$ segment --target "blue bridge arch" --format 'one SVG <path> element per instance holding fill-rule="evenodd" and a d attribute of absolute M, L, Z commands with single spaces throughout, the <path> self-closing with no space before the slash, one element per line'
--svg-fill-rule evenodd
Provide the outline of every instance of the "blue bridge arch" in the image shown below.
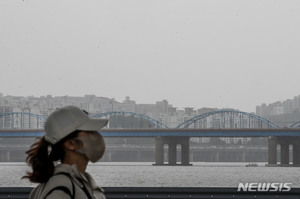
<path fill-rule="evenodd" d="M 267 119 L 257 115 L 250 113 L 240 111 L 232 110 L 217 110 L 219 111 L 214 111 L 201 114 L 187 120 L 182 123 L 175 128 L 189 128 L 190 125 L 194 124 L 194 128 L 199 128 L 201 127 L 197 127 L 196 124 L 199 120 L 205 120 L 203 121 L 202 122 L 203 126 L 207 126 L 203 128 L 264 128 L 264 127 L 269 128 L 277 128 L 281 127 L 277 124 Z M 213 124 L 208 127 L 208 123 L 207 118 L 211 117 L 210 122 Z"/>
<path fill-rule="evenodd" d="M 300 120 L 296 122 L 289 126 L 289 128 L 299 128 L 300 126 Z"/>
<path fill-rule="evenodd" d="M 21 112 L 7 112 L 9 113 L 0 114 L 0 127 L 4 129 L 9 128 L 17 129 L 21 129 L 28 128 L 28 129 L 35 128 L 39 129 L 43 128 L 43 127 L 45 120 L 46 122 L 47 116 L 40 115 L 31 113 Z"/>
<path fill-rule="evenodd" d="M 117 125 L 116 125 L 118 118 L 116 117 L 120 116 L 123 118 L 121 119 L 122 127 L 123 129 L 125 126 L 125 116 L 129 116 L 131 119 L 130 124 L 131 122 L 131 128 L 134 128 L 134 120 L 135 118 L 140 120 L 140 128 L 143 128 L 143 120 L 144 120 L 156 126 L 156 128 L 169 128 L 167 125 L 151 117 L 139 113 L 131 112 L 127 112 L 116 111 L 112 112 L 107 112 L 96 114 L 91 115 L 92 118 L 101 118 L 106 117 L 113 116 L 113 123 L 112 125 L 114 129 Z"/>

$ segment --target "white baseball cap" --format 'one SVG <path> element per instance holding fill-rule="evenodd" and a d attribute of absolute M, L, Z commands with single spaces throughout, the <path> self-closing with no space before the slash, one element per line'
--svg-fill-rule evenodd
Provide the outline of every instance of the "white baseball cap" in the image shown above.
<path fill-rule="evenodd" d="M 88 131 L 96 131 L 104 127 L 108 123 L 108 119 L 91 119 L 86 112 L 77 107 L 73 106 L 67 106 L 57 110 L 50 114 L 45 123 L 44 129 L 45 131 L 45 140 L 52 144 L 54 144 L 58 142 L 65 137 L 71 133 L 77 130 Z"/>

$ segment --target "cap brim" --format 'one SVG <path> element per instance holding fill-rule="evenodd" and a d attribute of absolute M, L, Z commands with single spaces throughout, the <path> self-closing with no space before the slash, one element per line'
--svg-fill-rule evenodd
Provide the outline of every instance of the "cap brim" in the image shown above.
<path fill-rule="evenodd" d="M 107 125 L 108 121 L 108 119 L 89 119 L 89 120 L 77 128 L 77 130 L 90 131 L 95 131 L 99 130 Z"/>

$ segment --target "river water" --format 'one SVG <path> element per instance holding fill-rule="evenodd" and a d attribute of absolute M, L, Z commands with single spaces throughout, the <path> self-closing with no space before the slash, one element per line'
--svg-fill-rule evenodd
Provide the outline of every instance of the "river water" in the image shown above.
<path fill-rule="evenodd" d="M 89 164 L 87 170 L 95 179 L 99 186 L 106 187 L 192 187 L 237 187 L 239 183 L 255 182 L 259 183 L 268 182 L 292 183 L 292 187 L 300 187 L 300 167 L 264 167 L 264 163 L 259 163 L 257 167 L 245 167 L 246 163 L 213 163 L 199 162 L 193 163 L 193 166 L 152 166 L 152 163 L 127 163 L 122 162 L 118 163 L 113 162 L 100 162 L 95 164 Z M 36 186 L 36 184 L 29 183 L 29 181 L 20 179 L 29 168 L 25 163 L 13 163 L 0 163 L 0 187 L 9 187 L 14 186 L 23 187 Z"/>

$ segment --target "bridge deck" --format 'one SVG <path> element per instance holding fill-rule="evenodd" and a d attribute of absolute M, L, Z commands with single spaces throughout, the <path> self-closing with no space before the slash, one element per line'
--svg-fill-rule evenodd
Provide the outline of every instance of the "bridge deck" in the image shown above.
<path fill-rule="evenodd" d="M 283 129 L 277 128 L 271 128 L 269 129 L 103 129 L 99 132 L 105 137 L 155 137 L 160 136 L 164 137 L 173 136 L 201 137 L 257 137 L 280 136 L 295 136 L 300 137 L 300 129 L 284 128 Z M 45 134 L 42 129 L 37 130 L 35 129 L 24 130 L 18 129 L 10 130 L 2 129 L 0 132 L 0 137 L 41 137 Z"/>

